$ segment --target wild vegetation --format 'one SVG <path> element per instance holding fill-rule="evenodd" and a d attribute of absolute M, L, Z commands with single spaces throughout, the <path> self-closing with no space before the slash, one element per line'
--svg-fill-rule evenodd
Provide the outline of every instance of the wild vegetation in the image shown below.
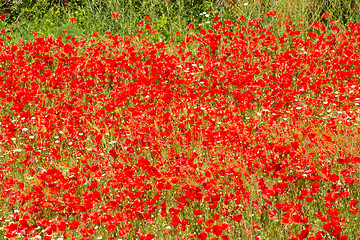
<path fill-rule="evenodd" d="M 2 2 L 4 11 L 0 16 L 0 154 L 0 237 L 8 239 L 255 239 L 360 239 L 359 221 L 360 135 L 359 121 L 360 105 L 359 58 L 360 24 L 356 23 L 357 1 L 333 1 L 232 1 L 159 1 L 92 1 L 66 2 L 44 1 Z"/>

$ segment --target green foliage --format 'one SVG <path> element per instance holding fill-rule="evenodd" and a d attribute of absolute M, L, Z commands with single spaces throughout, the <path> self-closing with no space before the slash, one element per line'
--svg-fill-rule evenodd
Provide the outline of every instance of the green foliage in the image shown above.
<path fill-rule="evenodd" d="M 11 24 L 20 20 L 19 19 L 32 21 L 36 19 L 41 19 L 45 17 L 46 13 L 50 12 L 54 6 L 64 6 L 65 0 L 25 0 L 21 1 L 9 0 L 4 0 L 0 2 L 1 14 L 6 14 L 7 16 L 6 21 Z"/>
<path fill-rule="evenodd" d="M 221 20 L 231 20 L 235 22 L 240 16 L 244 16 L 248 19 L 263 17 L 262 26 L 279 24 L 279 18 L 265 16 L 268 11 L 276 11 L 278 15 L 290 15 L 293 22 L 300 23 L 302 20 L 309 23 L 314 20 L 322 23 L 329 29 L 333 26 L 330 21 L 335 20 L 340 27 L 356 21 L 360 13 L 358 0 L 333 1 L 327 0 L 261 0 L 236 1 L 226 0 L 110 0 L 85 0 L 81 1 L 47 0 L 24 0 L 19 3 L 13 0 L 3 0 L 2 5 L 3 12 L 6 16 L 4 20 L 0 22 L 0 27 L 7 30 L 7 34 L 12 36 L 14 43 L 20 39 L 27 41 L 33 40 L 32 32 L 37 32 L 39 37 L 55 36 L 54 37 L 70 35 L 77 38 L 83 38 L 96 32 L 101 36 L 105 36 L 106 32 L 110 32 L 114 35 L 124 36 L 137 34 L 139 30 L 146 31 L 143 27 L 147 24 L 151 25 L 151 30 L 156 31 L 156 34 L 149 34 L 148 38 L 154 41 L 168 41 L 172 38 L 177 42 L 181 41 L 184 34 L 192 32 L 187 29 L 187 25 L 202 23 L 203 28 L 212 28 L 208 23 L 217 14 Z M 138 22 L 144 22 L 142 29 L 137 26 Z M 210 16 L 206 14 L 210 8 L 214 10 Z M 279 28 L 278 36 L 282 34 L 284 29 Z M 112 13 L 119 13 L 118 17 L 114 19 Z M 181 36 L 174 35 L 177 31 L 181 32 Z M 327 19 L 321 17 L 327 12 Z M 148 16 L 152 20 L 147 20 L 144 16 Z M 67 31 L 66 35 L 63 30 Z"/>
<path fill-rule="evenodd" d="M 328 18 L 332 20 L 338 20 L 340 23 L 345 24 L 358 20 L 359 2 L 358 0 L 347 0 L 341 1 L 321 0 L 314 0 L 314 9 L 317 14 L 318 17 L 325 13 L 328 13 Z"/>

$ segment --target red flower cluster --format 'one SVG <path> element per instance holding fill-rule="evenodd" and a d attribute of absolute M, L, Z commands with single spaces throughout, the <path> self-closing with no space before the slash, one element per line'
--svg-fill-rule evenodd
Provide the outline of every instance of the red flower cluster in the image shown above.
<path fill-rule="evenodd" d="M 120 37 L 108 33 L 106 40 L 65 38 L 40 38 L 34 32 L 35 42 L 6 45 L 4 39 L 0 44 L 0 127 L 1 159 L 0 188 L 3 216 L 0 221 L 7 238 L 20 237 L 29 239 L 38 235 L 48 240 L 56 236 L 91 239 L 106 232 L 107 238 L 158 239 L 161 233 L 179 239 L 191 238 L 204 239 L 254 239 L 269 238 L 275 232 L 291 239 L 356 239 L 358 232 L 356 217 L 358 213 L 359 149 L 360 142 L 358 122 L 360 97 L 358 49 L 360 24 L 349 24 L 349 29 L 341 34 L 338 28 L 332 27 L 337 34 L 319 34 L 324 27 L 313 21 L 309 32 L 303 33 L 287 21 L 281 22 L 287 31 L 281 36 L 275 36 L 271 28 L 262 28 L 260 18 L 246 22 L 245 17 L 236 22 L 217 20 L 213 27 L 185 37 L 181 44 L 169 48 L 164 42 L 150 43 L 140 35 Z M 276 12 L 269 12 L 268 16 L 276 17 Z M 194 24 L 187 28 L 194 30 Z"/>

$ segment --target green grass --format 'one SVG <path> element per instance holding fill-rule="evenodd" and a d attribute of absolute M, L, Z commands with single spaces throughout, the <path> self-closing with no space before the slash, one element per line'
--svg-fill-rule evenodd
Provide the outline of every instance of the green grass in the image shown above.
<path fill-rule="evenodd" d="M 60 36 L 65 37 L 69 35 L 78 39 L 84 38 L 96 32 L 101 36 L 106 36 L 107 31 L 117 36 L 136 35 L 140 29 L 136 24 L 142 21 L 146 24 L 151 24 L 153 30 L 157 30 L 158 34 L 153 34 L 149 37 L 156 42 L 162 41 L 167 42 L 173 37 L 176 43 L 181 42 L 182 37 L 175 34 L 178 30 L 184 36 L 192 32 L 186 27 L 190 24 L 203 24 L 203 28 L 212 28 L 206 22 L 218 13 L 221 20 L 231 20 L 235 22 L 242 16 L 251 19 L 264 17 L 261 27 L 278 24 L 278 20 L 272 17 L 265 16 L 268 11 L 275 11 L 279 14 L 291 16 L 294 23 L 299 24 L 303 21 L 309 23 L 313 20 L 320 21 L 326 25 L 327 29 L 331 28 L 330 20 L 336 20 L 340 28 L 344 28 L 350 22 L 356 22 L 360 14 L 358 0 L 337 1 L 309 0 L 264 0 L 235 1 L 231 3 L 227 0 L 212 1 L 208 0 L 146 0 L 142 1 L 134 0 L 112 0 L 108 1 L 102 0 L 85 0 L 78 3 L 69 1 L 64 5 L 57 1 L 51 2 L 42 0 L 24 2 L 17 5 L 15 1 L 7 1 L 14 3 L 4 9 L 5 19 L 0 22 L 0 29 L 6 29 L 6 34 L 2 37 L 9 36 L 13 37 L 9 43 L 17 42 L 21 39 L 25 41 L 34 41 L 33 32 L 38 33 L 37 37 Z M 328 12 L 328 20 L 321 18 L 323 12 Z M 113 13 L 119 13 L 119 18 L 112 19 Z M 202 14 L 210 9 L 215 11 L 211 14 Z M 280 28 L 276 36 L 283 35 Z M 76 22 L 71 22 L 69 18 L 75 18 Z M 145 19 L 145 16 L 149 16 L 151 21 Z M 68 33 L 62 33 L 64 29 Z"/>

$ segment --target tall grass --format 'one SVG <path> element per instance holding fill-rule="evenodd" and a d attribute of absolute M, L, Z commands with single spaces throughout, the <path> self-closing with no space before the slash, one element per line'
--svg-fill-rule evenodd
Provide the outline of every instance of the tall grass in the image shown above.
<path fill-rule="evenodd" d="M 34 40 L 33 32 L 38 33 L 37 37 L 44 37 L 51 36 L 56 37 L 61 36 L 65 37 L 69 35 L 76 38 L 83 38 L 96 32 L 100 36 L 105 36 L 107 32 L 120 36 L 133 35 L 137 34 L 139 30 L 138 23 L 143 22 L 150 25 L 157 34 L 153 34 L 151 38 L 156 41 L 169 41 L 172 37 L 177 43 L 183 39 L 174 33 L 188 34 L 192 32 L 186 27 L 190 24 L 202 24 L 204 28 L 211 28 L 208 23 L 209 18 L 219 14 L 220 20 L 231 20 L 236 22 L 239 17 L 243 16 L 247 19 L 264 18 L 261 24 L 262 26 L 278 24 L 276 18 L 265 16 L 270 11 L 275 11 L 280 15 L 288 15 L 293 16 L 291 20 L 295 23 L 304 25 L 314 20 L 323 23 L 328 29 L 332 27 L 331 20 L 335 21 L 340 28 L 345 28 L 349 22 L 356 22 L 360 13 L 358 0 L 335 1 L 313 0 L 250 0 L 246 1 L 212 0 L 146 0 L 142 1 L 136 0 L 112 0 L 56 1 L 39 0 L 35 1 L 23 1 L 19 2 L 8 0 L 3 3 L 3 13 L 5 17 L 0 23 L 0 29 L 5 29 L 5 35 L 11 35 L 12 42 L 17 42 L 21 39 L 28 41 Z M 282 32 L 280 28 L 275 35 L 281 36 Z M 214 10 L 211 15 L 205 14 L 210 9 Z M 113 13 L 119 14 L 117 18 L 113 19 Z M 147 15 L 151 21 L 144 19 Z M 8 41 L 4 35 L 4 39 Z"/>

